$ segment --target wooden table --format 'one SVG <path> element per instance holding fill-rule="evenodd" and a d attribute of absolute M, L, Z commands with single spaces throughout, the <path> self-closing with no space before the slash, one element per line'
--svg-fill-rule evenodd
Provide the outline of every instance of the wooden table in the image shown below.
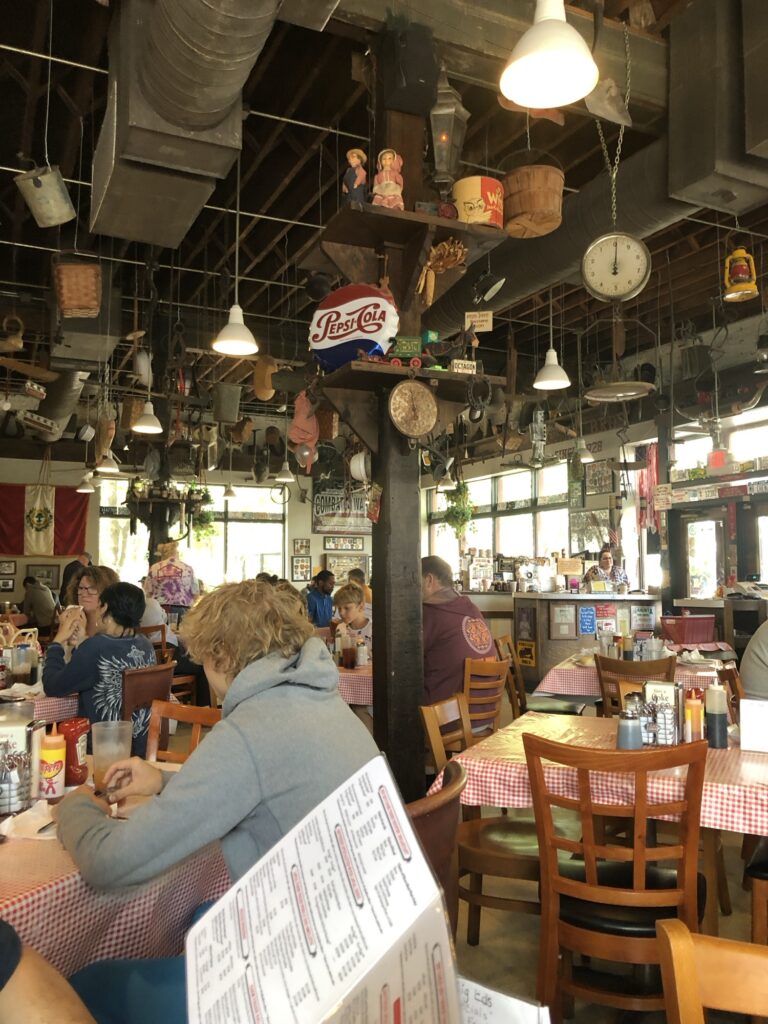
<path fill-rule="evenodd" d="M 547 673 L 533 692 L 540 695 L 597 696 L 601 695 L 597 671 L 594 665 L 582 666 L 570 658 L 561 662 Z M 705 688 L 712 682 L 717 680 L 717 670 L 708 666 L 699 668 L 693 663 L 678 662 L 675 674 L 675 681 L 682 682 L 687 689 L 694 687 Z"/>
<path fill-rule="evenodd" d="M 527 808 L 533 805 L 522 737 L 526 731 L 560 742 L 609 749 L 615 748 L 616 719 L 529 713 L 456 757 L 467 771 L 468 781 L 461 798 L 462 805 Z M 719 830 L 768 836 L 768 754 L 742 751 L 734 745 L 729 750 L 708 750 L 700 819 L 704 851 L 704 868 L 708 894 L 703 930 L 716 936 L 718 929 L 716 850 Z M 649 796 L 652 800 L 673 799 L 683 793 L 678 770 L 654 773 L 649 780 Z M 618 803 L 627 796 L 621 776 L 607 776 L 606 801 Z M 548 770 L 563 772 L 563 784 L 567 795 L 576 796 L 575 777 L 569 768 L 553 766 Z M 441 774 L 429 791 L 436 792 L 443 785 Z M 574 778 L 574 785 L 568 789 L 568 774 Z"/>

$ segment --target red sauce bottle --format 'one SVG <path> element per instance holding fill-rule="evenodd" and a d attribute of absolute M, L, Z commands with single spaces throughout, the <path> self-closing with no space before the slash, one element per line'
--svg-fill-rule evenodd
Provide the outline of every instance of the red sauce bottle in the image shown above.
<path fill-rule="evenodd" d="M 87 735 L 90 729 L 90 721 L 86 718 L 75 718 L 59 723 L 58 732 L 66 738 L 65 779 L 65 786 L 74 786 L 83 784 L 88 779 L 89 769 L 86 759 Z"/>

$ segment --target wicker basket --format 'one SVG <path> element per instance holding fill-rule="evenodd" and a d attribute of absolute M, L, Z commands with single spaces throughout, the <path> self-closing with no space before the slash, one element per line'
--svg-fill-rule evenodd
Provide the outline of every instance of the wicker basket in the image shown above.
<path fill-rule="evenodd" d="M 508 172 L 504 178 L 504 229 L 510 236 L 520 238 L 543 236 L 555 230 L 560 225 L 562 218 L 562 202 L 564 183 L 564 171 L 558 167 L 541 163 L 520 166 Z"/>
<path fill-rule="evenodd" d="M 102 289 L 102 273 L 100 264 L 94 260 L 77 260 L 59 257 L 53 259 L 53 275 L 54 287 L 60 312 L 63 318 L 96 318 L 100 312 Z"/>

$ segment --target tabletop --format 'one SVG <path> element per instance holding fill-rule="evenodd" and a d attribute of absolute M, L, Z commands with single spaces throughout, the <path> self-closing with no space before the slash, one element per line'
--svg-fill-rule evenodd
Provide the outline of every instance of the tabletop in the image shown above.
<path fill-rule="evenodd" d="M 370 706 L 373 702 L 372 692 L 373 682 L 373 666 L 370 662 L 368 665 L 359 666 L 354 669 L 346 669 L 339 666 L 339 692 L 347 704 L 354 705 Z"/>
<path fill-rule="evenodd" d="M 547 694 L 589 696 L 600 696 L 600 687 L 596 669 L 594 664 L 583 666 L 569 658 L 552 668 L 534 690 L 535 694 Z M 678 661 L 675 674 L 675 681 L 682 682 L 686 688 L 698 687 L 705 689 L 709 682 L 717 680 L 716 669 L 708 665 L 697 666 L 693 663 L 685 663 Z"/>
<path fill-rule="evenodd" d="M 560 742 L 615 750 L 616 719 L 561 715 L 550 715 L 528 712 L 511 724 L 455 757 L 467 770 L 468 782 L 460 800 L 466 805 L 522 808 L 531 806 L 532 800 L 522 738 L 525 731 Z M 735 745 L 728 750 L 708 750 L 700 820 L 702 827 L 751 834 L 768 835 L 768 754 L 744 751 Z M 649 793 L 654 800 L 669 800 L 681 795 L 680 770 L 653 773 L 649 782 Z M 606 801 L 618 803 L 627 795 L 622 790 L 622 776 L 605 774 Z M 552 765 L 546 770 L 564 772 L 564 787 L 572 796 L 576 796 L 575 777 L 570 769 Z M 429 792 L 436 792 L 443 785 L 440 775 Z M 569 773 L 574 779 L 574 786 L 568 791 L 567 777 Z"/>
<path fill-rule="evenodd" d="M 110 891 L 96 890 L 84 882 L 71 858 L 57 840 L 12 839 L 0 844 L 0 917 L 12 924 L 23 939 L 67 975 L 99 959 L 165 957 L 179 954 L 194 911 L 203 901 L 218 898 L 230 887 L 231 881 L 218 843 L 208 846 L 146 884 Z"/>

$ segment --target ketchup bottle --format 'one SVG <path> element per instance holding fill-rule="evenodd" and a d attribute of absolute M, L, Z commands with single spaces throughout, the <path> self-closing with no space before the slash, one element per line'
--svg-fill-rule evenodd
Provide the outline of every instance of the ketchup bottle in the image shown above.
<path fill-rule="evenodd" d="M 59 733 L 66 739 L 65 774 L 65 786 L 72 786 L 81 785 L 87 780 L 89 771 L 86 759 L 87 735 L 91 725 L 87 718 L 75 718 L 59 723 Z"/>

